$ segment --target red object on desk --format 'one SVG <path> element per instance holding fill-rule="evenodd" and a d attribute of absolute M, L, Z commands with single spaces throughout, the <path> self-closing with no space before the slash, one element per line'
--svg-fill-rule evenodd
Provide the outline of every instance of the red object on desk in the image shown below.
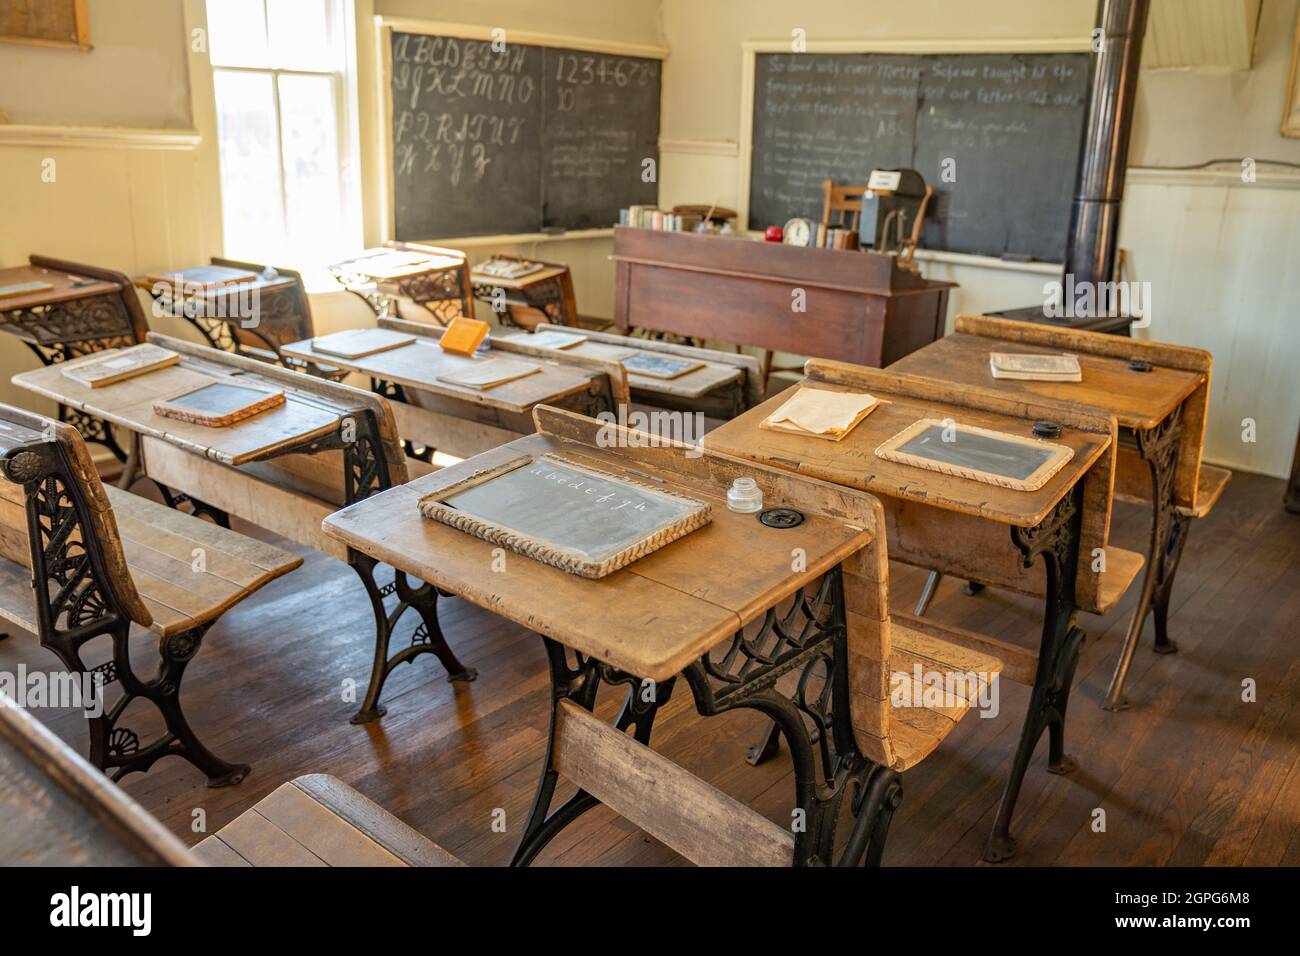
<path fill-rule="evenodd" d="M 773 225 L 766 228 L 765 233 L 765 241 L 778 243 L 783 241 L 783 229 L 779 226 Z"/>

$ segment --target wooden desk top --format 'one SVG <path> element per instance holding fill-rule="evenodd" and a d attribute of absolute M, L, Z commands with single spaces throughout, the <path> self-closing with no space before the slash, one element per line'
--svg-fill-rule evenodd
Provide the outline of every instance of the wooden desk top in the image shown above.
<path fill-rule="evenodd" d="M 1150 372 L 1136 372 L 1128 368 L 1128 359 L 1075 351 L 1084 377 L 1081 382 L 1041 382 L 994 379 L 988 366 L 991 351 L 1040 354 L 1063 351 L 1032 344 L 957 332 L 925 346 L 892 364 L 890 370 L 995 390 L 1005 394 L 1032 399 L 1044 398 L 1098 407 L 1114 414 L 1120 426 L 1138 429 L 1154 428 L 1198 388 L 1205 378 L 1204 373 L 1156 365 Z"/>
<path fill-rule="evenodd" d="M 272 457 L 286 448 L 333 432 L 350 409 L 329 402 L 305 390 L 299 391 L 282 381 L 246 370 L 225 353 L 203 348 L 213 359 L 207 360 L 183 353 L 179 364 L 99 388 L 82 385 L 61 373 L 71 362 L 17 374 L 11 381 L 22 387 L 145 436 L 154 437 L 225 464 L 236 465 Z M 233 379 L 285 390 L 286 403 L 231 426 L 215 428 L 158 416 L 151 408 L 156 401 L 180 395 L 208 383 Z M 150 341 L 170 348 L 167 338 L 151 334 Z M 99 360 L 111 353 L 103 350 L 86 360 Z"/>
<path fill-rule="evenodd" d="M 743 378 L 743 373 L 739 368 L 718 363 L 705 361 L 702 367 L 688 372 L 674 379 L 663 379 L 627 371 L 627 379 L 629 386 L 645 392 L 679 396 L 686 398 L 699 398 Z M 617 362 L 632 353 L 666 358 L 683 357 L 638 347 L 633 339 L 628 338 L 628 345 L 610 343 L 604 339 L 597 341 L 591 339 L 566 349 L 538 348 L 531 346 L 529 333 L 521 333 L 502 340 L 528 347 L 531 352 L 552 355 L 562 361 L 565 356 L 581 356 L 608 362 Z M 579 330 L 567 330 L 579 334 L 586 334 Z"/>
<path fill-rule="evenodd" d="M 1119 424 L 1129 428 L 1148 429 L 1161 425 L 1176 408 L 1182 409 L 1174 488 L 1175 503 L 1194 513 L 1199 510 L 1200 476 L 1213 359 L 1209 352 L 1199 349 L 1084 330 L 1059 329 L 1040 324 L 995 317 L 962 314 L 956 317 L 955 332 L 962 337 L 955 346 L 965 350 L 959 361 L 905 358 L 892 368 L 915 372 L 934 365 L 931 374 L 950 379 L 958 366 L 958 375 L 976 376 L 972 352 L 995 345 L 1009 351 L 1031 350 L 1067 352 L 1078 355 L 1085 379 L 1079 383 L 1047 383 L 1053 395 L 1072 403 L 1085 403 L 1114 414 Z M 992 392 L 1014 398 L 1035 399 L 1044 383 L 998 382 L 994 389 L 990 375 L 987 384 Z M 1130 463 L 1117 472 L 1126 481 L 1145 482 L 1147 468 L 1133 469 Z M 1154 370 L 1144 373 L 1130 371 L 1126 364 L 1133 358 L 1149 361 Z M 931 354 L 947 357 L 955 347 L 946 345 L 943 351 Z"/>
<path fill-rule="evenodd" d="M 0 812 L 6 823 L 0 830 L 0 863 L 6 866 L 135 866 L 200 865 L 181 842 L 128 796 L 25 711 L 15 708 L 7 698 L 0 700 Z"/>
<path fill-rule="evenodd" d="M 380 281 L 402 278 L 423 273 L 463 267 L 465 261 L 463 256 L 450 253 L 423 252 L 417 249 L 398 249 L 383 247 L 377 247 L 365 250 L 356 256 L 328 266 L 330 270 L 341 282 L 350 277 L 363 277 L 372 281 Z"/>
<path fill-rule="evenodd" d="M 299 280 L 296 275 L 277 274 L 269 278 L 259 273 L 253 273 L 257 277 L 251 280 L 203 289 L 182 290 L 186 298 L 214 300 L 224 296 L 246 294 L 256 289 L 259 293 L 276 290 L 296 284 Z M 172 271 L 183 286 L 187 273 L 225 274 L 232 275 L 254 271 L 223 266 L 203 264 Z M 132 279 L 133 284 L 153 296 L 157 294 L 170 301 L 175 284 L 165 282 L 156 293 L 155 288 L 161 280 L 145 276 L 137 276 Z M 232 321 L 237 320 L 239 316 L 229 316 Z"/>
<path fill-rule="evenodd" d="M 528 274 L 515 278 L 509 278 L 481 272 L 475 269 L 471 269 L 471 282 L 476 285 L 490 286 L 508 289 L 522 289 L 552 279 L 565 273 L 568 268 L 561 266 L 548 266 Z"/>
<path fill-rule="evenodd" d="M 591 380 L 591 373 L 555 361 L 494 351 L 485 356 L 471 358 L 447 353 L 439 345 L 436 336 L 420 336 L 410 345 L 353 359 L 340 357 L 317 351 L 310 338 L 281 347 L 283 354 L 321 364 L 332 365 L 399 384 L 470 402 L 513 412 L 528 412 L 535 404 L 557 401 L 569 395 L 587 390 Z M 498 357 L 529 361 L 540 366 L 541 371 L 487 390 L 482 390 L 441 381 L 438 375 L 462 370 Z"/>
<path fill-rule="evenodd" d="M 53 289 L 0 298 L 0 314 L 67 301 L 120 292 L 123 288 L 118 283 L 81 276 L 57 270 L 28 265 L 0 269 L 0 287 L 31 282 L 49 283 Z M 76 284 L 80 280 L 84 284 Z"/>
<path fill-rule="evenodd" d="M 566 645 L 643 678 L 662 681 L 676 673 L 797 588 L 813 580 L 870 542 L 870 535 L 843 516 L 863 513 L 865 496 L 757 467 L 745 467 L 708 455 L 689 460 L 682 455 L 688 446 L 647 449 L 597 447 L 598 421 L 547 407 L 535 411 L 539 431 L 334 513 L 324 520 L 324 531 L 352 547 Z M 492 571 L 495 545 L 420 515 L 416 503 L 423 496 L 474 473 L 516 459 L 522 453 L 549 453 L 570 461 L 638 478 L 662 481 L 661 487 L 710 502 L 712 523 L 600 580 L 588 580 L 509 552 L 505 573 Z M 739 515 L 726 510 L 726 488 L 730 474 L 755 476 L 765 488 L 765 507 L 787 503 L 805 512 L 804 524 L 792 529 L 768 529 L 753 514 Z M 791 573 L 791 549 L 806 549 L 806 572 Z"/>
<path fill-rule="evenodd" d="M 962 400 L 960 388 L 940 399 L 936 391 L 926 391 L 927 380 L 883 370 L 816 361 L 809 362 L 810 387 L 866 391 L 883 401 L 839 443 L 759 428 L 762 421 L 795 393 L 787 390 L 705 435 L 705 449 L 811 476 L 883 496 L 909 500 L 1020 527 L 1040 525 L 1060 499 L 1079 482 L 1111 444 L 1112 420 L 1099 415 L 1078 422 L 1088 428 L 1069 427 L 1078 417 L 1064 408 L 1026 408 L 1022 414 L 992 409 Z M 1047 418 L 1067 424 L 1056 443 L 1071 447 L 1075 455 L 1041 489 L 1027 493 L 878 458 L 874 453 L 878 446 L 921 418 L 935 418 L 1029 437 L 1034 421 Z M 819 381 L 816 370 L 838 370 L 855 380 Z"/>

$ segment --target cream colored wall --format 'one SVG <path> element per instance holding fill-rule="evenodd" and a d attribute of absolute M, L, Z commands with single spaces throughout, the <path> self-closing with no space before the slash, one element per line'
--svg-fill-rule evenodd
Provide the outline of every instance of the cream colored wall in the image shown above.
<path fill-rule="evenodd" d="M 0 43 L 0 109 L 15 124 L 188 128 L 191 122 L 183 7 L 177 0 L 97 0 L 88 4 L 92 52 Z"/>
<path fill-rule="evenodd" d="M 1131 279 L 1152 282 L 1157 314 L 1152 328 L 1135 334 L 1211 349 L 1216 361 L 1207 448 L 1211 460 L 1279 476 L 1287 474 L 1300 415 L 1300 344 L 1292 318 L 1300 293 L 1294 262 L 1300 195 L 1291 171 L 1265 168 L 1257 182 L 1245 185 L 1235 173 L 1181 172 L 1153 169 L 1131 170 L 1119 242 L 1128 252 Z M 901 4 L 886 0 L 820 0 L 798 5 L 779 0 L 663 0 L 664 38 L 672 54 L 665 67 L 661 203 L 716 202 L 735 208 L 743 197 L 738 149 L 741 127 L 741 45 L 745 40 L 788 40 L 796 27 L 810 40 L 1038 40 L 1089 35 L 1095 14 L 1094 0 L 936 0 Z M 1215 159 L 1244 157 L 1300 162 L 1300 143 L 1277 133 L 1299 0 L 1263 0 L 1253 68 L 1250 72 L 1144 71 L 1140 80 L 1130 160 L 1132 166 L 1196 165 Z M 1059 269 L 1042 265 L 1019 267 L 973 258 L 921 254 L 926 276 L 961 283 L 950 297 L 950 312 L 995 310 L 1042 301 L 1044 281 L 1059 275 Z M 1243 417 L 1257 421 L 1257 442 L 1241 441 Z"/>
<path fill-rule="evenodd" d="M 0 265 L 21 265 L 33 253 L 109 266 L 131 275 L 166 267 L 197 262 L 220 252 L 220 215 L 216 150 L 211 138 L 195 137 L 186 65 L 190 52 L 185 7 L 174 0 L 126 0 L 90 3 L 92 53 L 0 44 L 0 106 L 13 123 L 0 126 Z M 0 335 L 0 401 L 50 411 L 50 407 L 10 384 L 11 375 L 40 365 L 35 355 L 11 335 Z M 184 324 L 168 319 L 150 319 L 157 330 L 197 339 Z"/>

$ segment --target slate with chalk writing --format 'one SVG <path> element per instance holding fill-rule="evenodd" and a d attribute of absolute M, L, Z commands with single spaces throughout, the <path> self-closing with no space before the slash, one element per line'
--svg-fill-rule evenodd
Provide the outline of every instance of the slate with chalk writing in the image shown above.
<path fill-rule="evenodd" d="M 546 455 L 533 459 L 525 459 L 484 475 L 479 475 L 420 500 L 422 514 L 568 572 L 588 577 L 602 577 L 709 522 L 711 509 L 707 503 L 653 487 L 650 483 L 579 466 Z"/>

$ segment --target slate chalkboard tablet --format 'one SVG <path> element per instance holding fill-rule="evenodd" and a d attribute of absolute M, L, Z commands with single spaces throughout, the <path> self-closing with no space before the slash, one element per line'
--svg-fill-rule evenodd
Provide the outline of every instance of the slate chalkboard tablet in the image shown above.
<path fill-rule="evenodd" d="M 621 363 L 628 372 L 660 379 L 673 379 L 704 366 L 703 362 L 662 355 L 655 355 L 641 352 L 623 359 Z"/>
<path fill-rule="evenodd" d="M 984 482 L 1015 490 L 1032 491 L 1039 489 L 1073 457 L 1073 449 L 1066 446 L 992 430 L 923 418 L 879 446 L 874 453 L 880 458 L 955 476 Z"/>
<path fill-rule="evenodd" d="M 710 504 L 543 454 L 537 458 L 525 457 L 465 480 L 419 500 L 421 514 L 566 572 L 590 578 L 601 578 L 710 522 Z"/>
<path fill-rule="evenodd" d="M 153 411 L 161 416 L 211 427 L 225 427 L 243 421 L 271 408 L 285 404 L 285 396 L 282 390 L 271 390 L 224 382 L 212 382 L 178 396 L 153 403 Z"/>
<path fill-rule="evenodd" d="M 936 190 L 924 228 L 921 247 L 990 256 L 1012 255 L 1053 262 L 1062 261 L 1088 99 L 1090 54 L 1078 52 L 1037 53 L 937 54 L 754 52 L 752 116 L 744 119 L 750 128 L 748 228 L 757 230 L 798 217 L 820 218 L 824 177 L 842 184 L 866 184 L 872 169 L 913 168 Z"/>
<path fill-rule="evenodd" d="M 383 84 L 389 99 L 388 125 L 392 234 L 396 240 L 415 241 L 498 234 L 534 234 L 546 230 L 608 229 L 617 222 L 620 207 L 658 202 L 657 178 L 642 175 L 647 160 L 657 164 L 662 70 L 659 56 L 571 49 L 511 30 L 497 43 L 488 29 L 431 24 L 431 33 L 414 32 L 417 26 L 385 27 L 381 48 L 386 60 Z"/>

